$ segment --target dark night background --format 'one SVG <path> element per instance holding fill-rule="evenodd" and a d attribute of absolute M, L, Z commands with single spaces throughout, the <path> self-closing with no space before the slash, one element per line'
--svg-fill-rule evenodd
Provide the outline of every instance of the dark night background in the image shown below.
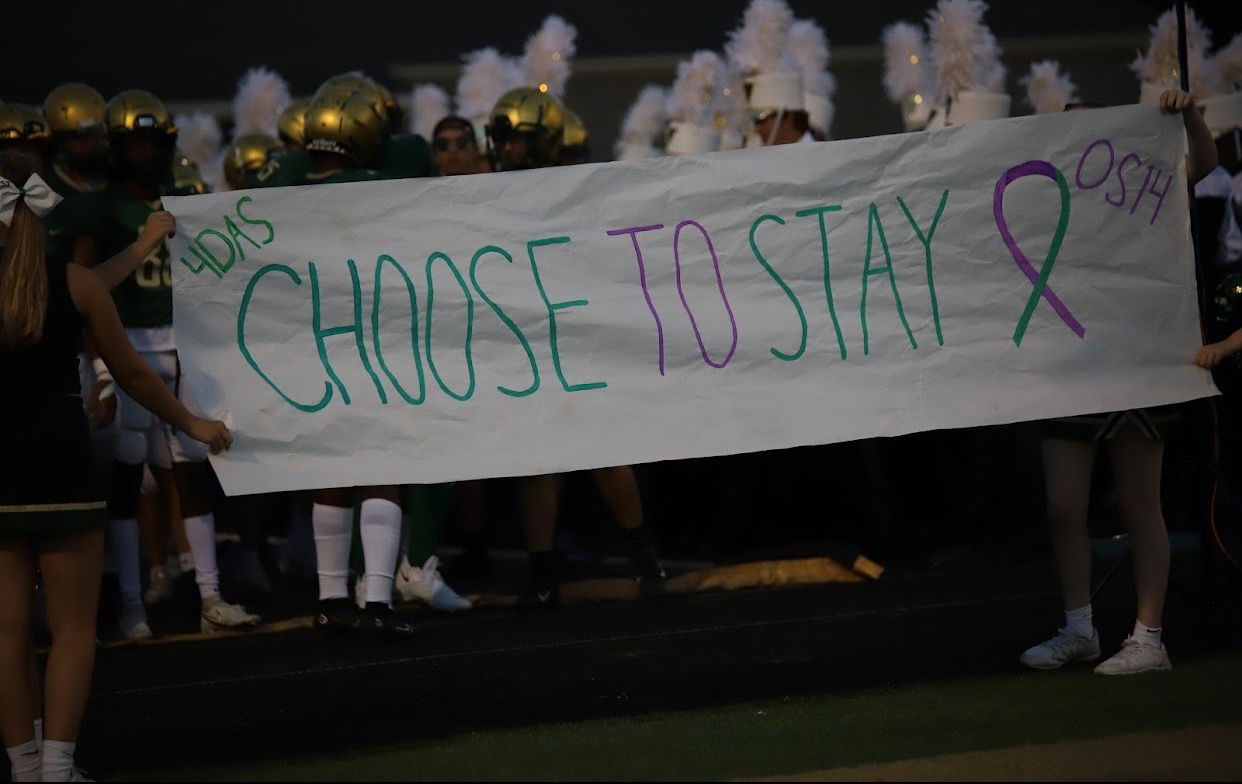
<path fill-rule="evenodd" d="M 677 60 L 700 48 L 721 49 L 726 33 L 739 21 L 746 0 L 590 2 L 555 0 L 444 2 L 378 0 L 364 3 L 219 1 L 211 3 L 133 1 L 108 3 L 6 3 L 6 66 L 0 73 L 0 99 L 38 104 L 49 88 L 67 80 L 87 81 L 109 96 L 130 86 L 150 89 L 177 109 L 204 102 L 224 117 L 237 80 L 247 67 L 266 64 L 286 76 L 295 94 L 309 94 L 326 77 L 345 70 L 362 69 L 404 96 L 415 81 L 434 81 L 453 91 L 460 54 L 488 45 L 519 55 L 525 40 L 548 13 L 559 13 L 578 28 L 578 56 L 566 98 L 590 126 L 595 159 L 607 159 L 623 113 L 644 83 L 671 83 Z M 1111 105 L 1137 101 L 1138 83 L 1127 65 L 1147 39 L 1146 29 L 1169 4 L 1158 0 L 1004 0 L 992 3 L 986 18 L 1003 47 L 1015 115 L 1027 112 L 1017 80 L 1035 59 L 1056 58 L 1070 71 L 1085 99 Z M 828 31 L 838 88 L 833 137 L 844 138 L 900 131 L 898 110 L 883 96 L 880 32 L 890 21 L 921 21 L 933 0 L 883 0 L 865 3 L 790 1 L 797 17 L 815 17 Z M 1191 4 L 1221 45 L 1242 28 L 1242 3 L 1214 0 Z"/>

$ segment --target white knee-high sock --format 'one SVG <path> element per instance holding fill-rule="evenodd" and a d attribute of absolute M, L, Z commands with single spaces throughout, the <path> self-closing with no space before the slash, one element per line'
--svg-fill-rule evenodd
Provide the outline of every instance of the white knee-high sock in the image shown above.
<path fill-rule="evenodd" d="M 6 749 L 11 765 L 11 774 L 13 782 L 36 782 L 41 780 L 42 761 L 39 741 L 31 740 L 24 743 Z"/>
<path fill-rule="evenodd" d="M 401 519 L 401 509 L 399 505 L 384 499 L 373 498 L 362 501 L 360 527 L 365 567 L 366 593 L 367 602 L 391 603 L 394 576 L 400 551 Z"/>
<path fill-rule="evenodd" d="M 216 554 L 216 540 L 213 514 L 209 514 L 185 517 L 184 522 L 185 531 L 195 563 L 196 581 L 202 598 L 219 596 L 219 575 Z"/>
<path fill-rule="evenodd" d="M 314 535 L 320 600 L 348 598 L 348 576 L 351 539 L 352 509 L 314 503 L 312 509 L 312 527 Z"/>
<path fill-rule="evenodd" d="M 42 749 L 42 782 L 70 781 L 73 772 L 76 743 L 52 740 L 45 740 Z"/>
<path fill-rule="evenodd" d="M 139 528 L 137 518 L 122 518 L 109 521 L 109 533 L 113 562 L 116 568 L 122 601 L 126 604 L 142 604 Z"/>

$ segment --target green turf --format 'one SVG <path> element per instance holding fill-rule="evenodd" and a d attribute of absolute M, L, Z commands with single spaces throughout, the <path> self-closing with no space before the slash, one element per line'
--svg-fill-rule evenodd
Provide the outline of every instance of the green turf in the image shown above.
<path fill-rule="evenodd" d="M 476 780 L 721 779 L 797 772 L 963 751 L 1218 723 L 1242 724 L 1242 652 L 1177 663 L 1173 672 L 1118 678 L 1095 677 L 1088 666 L 1059 671 L 916 684 L 838 695 L 741 704 L 701 710 L 463 734 L 455 737 L 323 755 L 191 770 L 145 771 L 139 778 L 167 780 L 203 779 L 230 780 L 292 779 L 303 780 Z"/>

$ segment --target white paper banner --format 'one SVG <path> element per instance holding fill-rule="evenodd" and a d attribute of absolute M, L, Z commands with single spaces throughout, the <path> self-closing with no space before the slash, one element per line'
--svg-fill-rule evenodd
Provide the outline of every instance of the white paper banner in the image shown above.
<path fill-rule="evenodd" d="M 214 464 L 229 494 L 371 484 L 426 483 L 708 456 L 1172 403 L 1214 394 L 1209 375 L 1190 364 L 1199 340 L 1180 119 L 1134 106 L 990 122 L 926 133 L 502 174 L 257 190 L 165 199 L 180 224 L 174 247 L 176 334 L 186 375 L 205 411 L 234 427 L 236 446 Z"/>

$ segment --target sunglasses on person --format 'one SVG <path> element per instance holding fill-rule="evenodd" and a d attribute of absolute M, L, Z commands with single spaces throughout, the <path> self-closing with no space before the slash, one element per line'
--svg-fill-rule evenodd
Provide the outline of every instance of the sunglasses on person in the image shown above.
<path fill-rule="evenodd" d="M 452 137 L 454 138 L 440 137 L 435 139 L 433 143 L 435 149 L 441 152 L 445 152 L 451 149 L 463 150 L 467 149 L 475 144 L 474 140 L 467 136 Z"/>

